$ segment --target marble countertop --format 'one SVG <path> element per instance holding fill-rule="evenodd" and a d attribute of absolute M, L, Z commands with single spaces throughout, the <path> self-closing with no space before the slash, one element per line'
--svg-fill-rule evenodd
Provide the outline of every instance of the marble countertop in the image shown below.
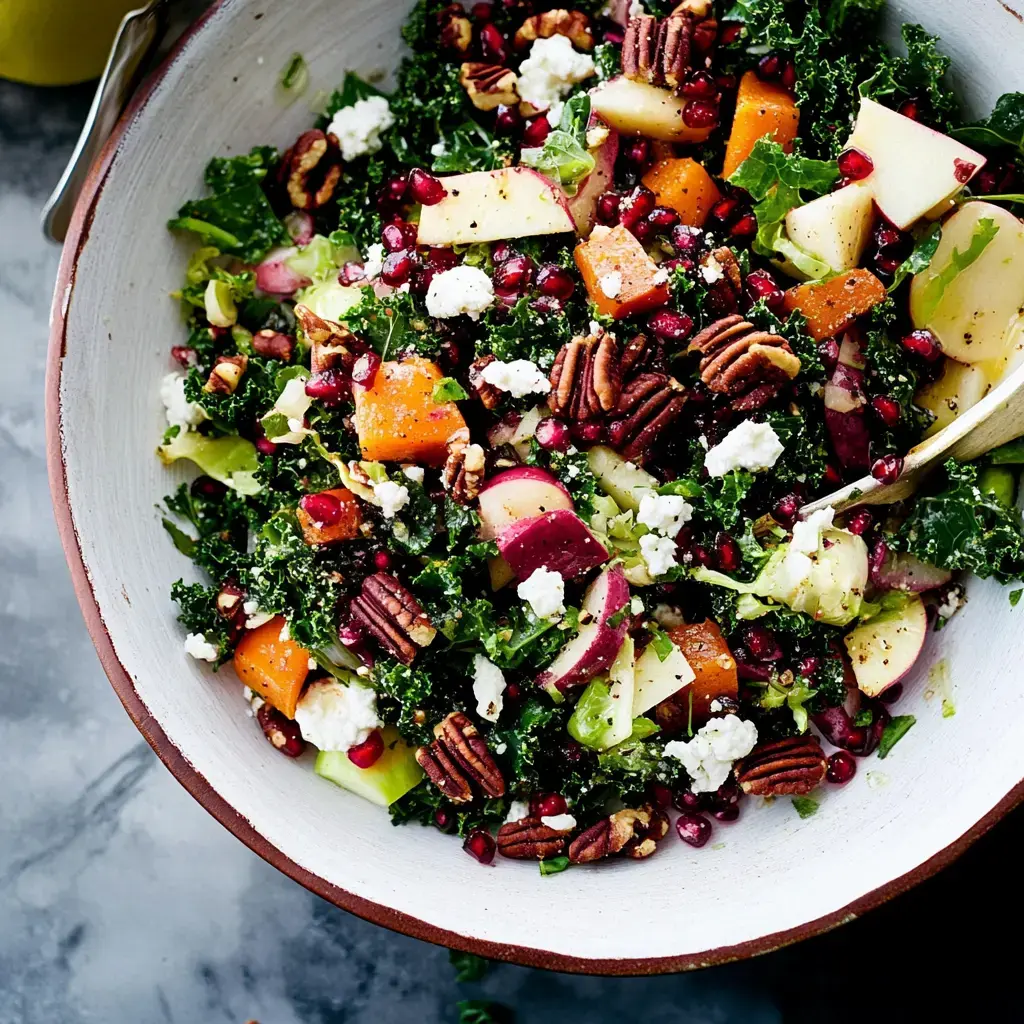
<path fill-rule="evenodd" d="M 49 508 L 43 433 L 43 374 L 50 295 L 59 253 L 38 232 L 38 210 L 67 158 L 91 97 L 90 87 L 45 90 L 0 83 L 0 551 L 0 1024 L 246 1024 L 374 1024 L 455 1022 L 458 999 L 490 998 L 513 1008 L 520 1023 L 643 1021 L 647 1024 L 754 1024 L 905 1020 L 937 997 L 949 1021 L 961 1002 L 980 1021 L 999 1008 L 1016 964 L 1015 918 L 1020 904 L 1017 863 L 1024 827 L 1021 811 L 1009 817 L 941 876 L 837 932 L 755 960 L 687 975 L 645 979 L 582 978 L 496 964 L 480 983 L 458 985 L 444 950 L 396 935 L 335 909 L 276 872 L 220 827 L 171 777 L 134 729 L 102 673 L 79 614 Z M 1004 1020 L 1024 1019 L 1018 1002 Z"/>

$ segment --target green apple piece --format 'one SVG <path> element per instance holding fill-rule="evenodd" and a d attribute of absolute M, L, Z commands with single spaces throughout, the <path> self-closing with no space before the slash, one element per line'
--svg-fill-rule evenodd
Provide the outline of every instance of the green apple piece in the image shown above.
<path fill-rule="evenodd" d="M 954 140 L 865 97 L 861 102 L 856 126 L 845 147 L 859 150 L 871 159 L 874 171 L 861 181 L 870 191 L 883 214 L 896 226 L 905 230 L 939 204 L 960 192 L 986 161 L 985 157 Z"/>
<path fill-rule="evenodd" d="M 441 246 L 478 243 L 517 237 L 529 237 L 575 231 L 575 223 L 570 212 L 565 194 L 550 179 L 529 168 L 512 167 L 448 176 L 442 179 L 447 195 L 437 204 L 422 207 L 418 229 L 418 244 Z"/>
<path fill-rule="evenodd" d="M 157 449 L 157 454 L 164 463 L 168 465 L 180 459 L 187 459 L 195 464 L 208 476 L 223 483 L 244 495 L 252 495 L 260 492 L 261 486 L 254 476 L 258 466 L 256 450 L 252 442 L 237 436 L 210 437 L 191 431 L 180 431 L 178 435 Z"/>
<path fill-rule="evenodd" d="M 932 331 L 946 355 L 963 363 L 1003 362 L 1012 355 L 1024 302 L 1024 225 L 1007 210 L 990 203 L 972 201 L 965 204 L 943 224 L 941 240 L 928 268 L 913 277 L 910 293 L 910 312 L 915 327 Z M 991 221 L 997 232 L 976 258 L 962 270 L 955 272 L 954 251 L 962 255 L 969 252 L 978 233 L 987 230 L 984 221 Z"/>
<path fill-rule="evenodd" d="M 889 596 L 893 605 L 846 635 L 844 641 L 859 689 L 869 697 L 876 697 L 905 676 L 913 666 L 924 644 L 928 632 L 927 616 L 923 602 L 917 594 Z"/>
<path fill-rule="evenodd" d="M 592 110 L 613 128 L 626 135 L 642 135 L 663 141 L 703 141 L 708 132 L 697 132 L 687 127 L 682 118 L 683 108 L 687 101 L 675 95 L 669 90 L 619 76 L 600 85 L 591 92 Z"/>
<path fill-rule="evenodd" d="M 634 642 L 627 636 L 609 670 L 607 678 L 601 678 L 591 681 L 581 696 L 567 725 L 569 734 L 584 746 L 600 751 L 608 749 L 629 738 L 633 731 L 634 681 Z"/>
<path fill-rule="evenodd" d="M 785 220 L 786 232 L 790 240 L 806 252 L 829 266 L 833 272 L 839 273 L 859 266 L 864 251 L 871 236 L 874 215 L 872 192 L 862 183 L 854 183 L 790 211 Z"/>
<path fill-rule="evenodd" d="M 989 390 L 989 380 L 981 366 L 960 363 L 947 358 L 941 377 L 919 389 L 915 396 L 916 404 L 935 415 L 935 419 L 928 429 L 925 436 L 930 436 L 947 426 L 958 416 L 979 402 Z"/>
<path fill-rule="evenodd" d="M 384 754 L 369 768 L 361 769 L 352 762 L 344 751 L 318 752 L 314 769 L 317 774 L 369 801 L 380 806 L 389 806 L 416 786 L 425 777 L 415 758 L 415 749 L 404 742 L 394 727 L 386 726 L 382 731 L 385 744 Z"/>
<path fill-rule="evenodd" d="M 663 662 L 652 644 L 649 644 L 636 662 L 632 715 L 637 718 L 692 683 L 695 677 L 695 673 L 680 649 L 674 643 L 671 651 Z"/>
<path fill-rule="evenodd" d="M 343 320 L 345 314 L 362 300 L 362 293 L 359 288 L 342 286 L 335 280 L 328 280 L 306 288 L 297 295 L 297 302 L 306 306 L 315 314 L 323 319 L 338 323 Z"/>
<path fill-rule="evenodd" d="M 610 448 L 599 445 L 591 448 L 587 453 L 588 463 L 602 490 L 614 499 L 618 506 L 624 510 L 639 511 L 640 501 L 644 494 L 657 490 L 661 485 L 657 479 L 638 466 L 625 460 Z"/>

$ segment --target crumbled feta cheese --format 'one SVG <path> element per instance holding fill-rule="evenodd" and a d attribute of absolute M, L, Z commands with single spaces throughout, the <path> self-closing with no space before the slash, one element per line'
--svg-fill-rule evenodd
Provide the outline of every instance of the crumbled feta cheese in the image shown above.
<path fill-rule="evenodd" d="M 604 295 L 610 299 L 616 299 L 621 290 L 623 282 L 623 277 L 621 272 L 613 271 L 603 275 L 599 279 L 599 285 Z"/>
<path fill-rule="evenodd" d="M 433 156 L 437 157 L 446 155 L 448 151 L 446 141 L 443 137 L 442 139 L 432 145 L 430 151 Z"/>
<path fill-rule="evenodd" d="M 474 678 L 473 685 L 473 694 L 477 701 L 477 714 L 486 721 L 497 722 L 502 709 L 503 701 L 502 695 L 507 683 L 501 670 L 483 655 L 475 654 L 473 665 Z"/>
<path fill-rule="evenodd" d="M 311 684 L 297 704 L 294 717 L 303 738 L 322 751 L 346 751 L 367 739 L 370 733 L 383 724 L 377 716 L 375 690 L 359 685 L 346 685 L 334 679 Z"/>
<path fill-rule="evenodd" d="M 519 821 L 529 816 L 530 811 L 528 802 L 517 800 L 513 800 L 510 805 L 505 821 L 506 823 Z"/>
<path fill-rule="evenodd" d="M 655 534 L 648 534 L 640 538 L 639 543 L 642 556 L 651 575 L 655 577 L 662 575 L 677 564 L 675 559 L 676 543 L 672 538 L 659 536 Z"/>
<path fill-rule="evenodd" d="M 663 267 L 657 270 L 653 278 L 653 282 L 655 285 L 659 285 L 667 283 L 669 279 L 669 271 Z"/>
<path fill-rule="evenodd" d="M 724 271 L 719 261 L 711 254 L 700 270 L 701 276 L 708 285 L 713 285 L 724 278 Z"/>
<path fill-rule="evenodd" d="M 586 144 L 588 149 L 593 150 L 598 148 L 606 142 L 610 135 L 610 131 L 605 125 L 597 125 L 588 129 L 586 133 Z"/>
<path fill-rule="evenodd" d="M 518 86 L 520 97 L 539 110 L 545 110 L 564 98 L 575 84 L 582 81 L 596 73 L 594 61 L 589 55 L 576 52 L 567 36 L 556 35 L 547 39 L 539 38 L 533 43 L 529 56 L 520 64 Z"/>
<path fill-rule="evenodd" d="M 638 595 L 633 595 L 630 600 L 630 613 L 634 615 L 642 614 L 644 610 L 644 606 L 643 599 Z"/>
<path fill-rule="evenodd" d="M 379 276 L 383 268 L 385 257 L 384 247 L 379 242 L 370 246 L 367 251 L 363 266 L 363 269 L 367 279 L 371 280 Z"/>
<path fill-rule="evenodd" d="M 723 706 L 717 698 L 712 700 L 709 706 L 709 711 L 713 714 L 719 713 L 723 710 Z"/>
<path fill-rule="evenodd" d="M 274 617 L 273 613 L 267 612 L 260 609 L 257 601 L 253 599 L 248 599 L 243 604 L 243 611 L 246 616 L 245 629 L 255 629 L 269 621 Z"/>
<path fill-rule="evenodd" d="M 540 619 L 557 617 L 564 613 L 564 581 L 561 575 L 544 567 L 540 567 L 533 572 L 530 577 L 518 585 L 517 594 L 523 600 L 528 602 L 534 614 Z"/>
<path fill-rule="evenodd" d="M 494 294 L 492 280 L 482 269 L 463 264 L 437 274 L 431 279 L 426 297 L 427 310 L 432 317 L 449 318 L 465 314 L 475 321 L 494 303 Z"/>
<path fill-rule="evenodd" d="M 658 625 L 667 630 L 683 625 L 684 619 L 678 607 L 660 602 L 654 609 L 653 616 Z"/>
<path fill-rule="evenodd" d="M 529 394 L 536 393 L 547 394 L 550 390 L 550 381 L 535 363 L 523 358 L 506 363 L 499 360 L 491 361 L 482 371 L 481 378 L 499 390 L 507 392 L 516 398 L 521 398 Z"/>
<path fill-rule="evenodd" d="M 734 470 L 744 469 L 754 471 L 771 468 L 785 449 L 778 436 L 770 424 L 745 420 L 727 434 L 720 443 L 709 450 L 705 458 L 705 467 L 711 477 L 721 477 Z"/>
<path fill-rule="evenodd" d="M 187 633 L 184 643 L 185 650 L 193 659 L 215 662 L 218 658 L 218 648 L 207 641 L 203 633 Z"/>
<path fill-rule="evenodd" d="M 943 619 L 949 619 L 966 603 L 966 599 L 963 589 L 960 585 L 954 585 L 947 593 L 942 602 L 936 605 L 936 612 L 939 617 Z"/>
<path fill-rule="evenodd" d="M 757 741 L 757 729 L 753 722 L 744 720 L 735 715 L 730 715 L 710 720 L 691 741 L 671 741 L 665 745 L 664 754 L 680 759 L 692 780 L 693 793 L 714 792 L 726 781 L 734 761 L 750 753 Z"/>
<path fill-rule="evenodd" d="M 402 471 L 406 478 L 415 483 L 422 485 L 424 480 L 424 468 L 416 465 L 406 465 L 402 467 Z"/>
<path fill-rule="evenodd" d="M 501 741 L 494 749 L 496 754 L 501 755 L 505 753 L 507 749 L 507 743 Z"/>
<path fill-rule="evenodd" d="M 641 497 L 637 521 L 651 530 L 674 538 L 685 524 L 693 517 L 693 507 L 680 495 L 660 495 L 652 492 L 645 494 Z"/>
<path fill-rule="evenodd" d="M 407 505 L 410 499 L 408 488 L 388 480 L 373 485 L 373 491 L 380 504 L 383 515 L 387 519 L 392 519 L 403 508 Z"/>
<path fill-rule="evenodd" d="M 394 125 L 394 118 L 386 98 L 372 95 L 336 112 L 326 130 L 328 135 L 333 135 L 338 139 L 343 159 L 349 161 L 377 152 L 382 148 L 381 133 Z"/>
<path fill-rule="evenodd" d="M 562 813 L 557 815 L 542 816 L 540 820 L 542 824 L 556 831 L 563 832 L 572 831 L 576 826 L 576 820 L 574 816 L 568 813 Z"/>
<path fill-rule="evenodd" d="M 796 522 L 793 527 L 790 551 L 812 556 L 817 552 L 821 543 L 823 533 L 832 527 L 835 514 L 835 510 L 830 506 L 814 512 L 804 520 Z"/>
<path fill-rule="evenodd" d="M 167 423 L 171 426 L 178 426 L 183 434 L 209 418 L 201 406 L 186 399 L 184 391 L 186 375 L 173 372 L 163 378 L 160 387 L 160 396 L 164 405 Z"/>
<path fill-rule="evenodd" d="M 307 660 L 307 671 L 314 671 L 318 668 L 318 664 L 314 657 L 309 657 Z"/>
<path fill-rule="evenodd" d="M 286 621 L 280 630 L 278 638 L 280 642 L 284 643 L 291 640 L 290 627 L 288 622 Z"/>

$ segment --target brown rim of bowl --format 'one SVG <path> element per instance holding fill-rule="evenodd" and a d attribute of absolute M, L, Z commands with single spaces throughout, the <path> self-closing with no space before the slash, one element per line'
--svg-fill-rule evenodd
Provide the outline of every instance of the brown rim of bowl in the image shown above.
<path fill-rule="evenodd" d="M 96 205 L 125 130 L 144 109 L 151 92 L 216 10 L 231 0 L 217 0 L 178 40 L 171 52 L 136 94 L 89 174 L 76 207 L 61 258 L 52 304 L 45 392 L 47 464 L 56 521 L 80 607 L 103 668 L 121 702 L 148 743 L 185 789 L 218 821 L 264 860 L 325 900 L 368 921 L 416 938 L 489 958 L 545 969 L 576 973 L 625 976 L 669 973 L 717 965 L 765 953 L 825 932 L 859 916 L 937 873 L 961 855 L 970 845 L 1024 799 L 1023 780 L 961 837 L 914 869 L 868 893 L 839 910 L 799 926 L 744 942 L 699 953 L 654 958 L 604 959 L 575 957 L 525 946 L 508 945 L 457 934 L 350 893 L 301 867 L 267 840 L 213 789 L 172 743 L 146 708 L 116 653 L 104 623 L 84 562 L 68 497 L 61 434 L 60 379 L 66 344 L 66 321 L 78 258 L 87 240 Z"/>

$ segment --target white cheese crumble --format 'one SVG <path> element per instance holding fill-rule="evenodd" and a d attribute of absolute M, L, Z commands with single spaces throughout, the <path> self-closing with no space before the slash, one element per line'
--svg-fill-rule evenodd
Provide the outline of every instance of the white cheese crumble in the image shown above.
<path fill-rule="evenodd" d="M 567 36 L 556 35 L 547 39 L 539 38 L 533 43 L 529 56 L 522 62 L 519 71 L 518 87 L 521 98 L 539 110 L 545 110 L 562 100 L 576 83 L 583 81 L 596 73 L 594 61 L 589 55 L 576 52 Z"/>
<path fill-rule="evenodd" d="M 506 363 L 496 359 L 485 366 L 481 374 L 482 379 L 499 390 L 507 392 L 517 399 L 533 393 L 549 393 L 551 385 L 548 378 L 535 363 L 523 358 Z"/>
<path fill-rule="evenodd" d="M 267 438 L 277 444 L 300 444 L 309 433 L 304 424 L 304 418 L 312 403 L 312 399 L 305 391 L 306 379 L 295 377 L 286 382 L 271 411 L 286 417 L 288 432 Z"/>
<path fill-rule="evenodd" d="M 691 741 L 671 741 L 665 744 L 664 754 L 680 759 L 692 780 L 693 793 L 714 792 L 727 780 L 734 761 L 750 753 L 757 741 L 757 729 L 753 722 L 740 719 L 736 714 L 710 720 Z"/>
<path fill-rule="evenodd" d="M 716 697 L 709 705 L 709 711 L 713 714 L 719 713 L 723 710 L 723 706 L 720 701 Z"/>
<path fill-rule="evenodd" d="M 669 271 L 663 267 L 657 270 L 653 278 L 653 282 L 655 285 L 659 285 L 667 283 L 669 279 Z"/>
<path fill-rule="evenodd" d="M 643 4 L 637 0 L 632 0 L 628 9 L 628 17 L 630 20 L 644 14 L 645 10 Z"/>
<path fill-rule="evenodd" d="M 575 829 L 577 823 L 575 817 L 568 813 L 562 813 L 557 815 L 542 816 L 540 820 L 542 824 L 556 831 L 563 832 L 567 832 Z"/>
<path fill-rule="evenodd" d="M 245 629 L 255 629 L 269 621 L 274 617 L 273 613 L 267 612 L 259 608 L 258 602 L 252 598 L 243 602 L 243 611 L 246 616 Z"/>
<path fill-rule="evenodd" d="M 373 491 L 380 505 L 383 514 L 386 519 L 392 519 L 403 508 L 407 505 L 410 499 L 408 488 L 387 480 L 373 485 Z"/>
<path fill-rule="evenodd" d="M 209 662 L 215 662 L 218 658 L 218 648 L 207 641 L 203 633 L 187 633 L 184 643 L 185 651 L 196 660 L 203 660 Z"/>
<path fill-rule="evenodd" d="M 633 595 L 630 600 L 630 613 L 634 615 L 642 614 L 644 610 L 644 606 L 643 599 L 638 595 Z"/>
<path fill-rule="evenodd" d="M 424 480 L 424 468 L 414 465 L 405 465 L 401 467 L 404 475 L 411 481 L 422 485 Z"/>
<path fill-rule="evenodd" d="M 830 506 L 814 512 L 804 520 L 796 522 L 793 527 L 790 550 L 801 554 L 810 555 L 817 553 L 824 532 L 832 527 L 835 514 L 835 510 Z"/>
<path fill-rule="evenodd" d="M 653 616 L 658 625 L 667 630 L 683 625 L 685 621 L 678 607 L 676 606 L 663 603 L 659 603 L 653 610 Z"/>
<path fill-rule="evenodd" d="M 345 751 L 365 741 L 371 732 L 383 724 L 377 716 L 375 690 L 359 685 L 345 685 L 335 679 L 312 683 L 297 704 L 294 717 L 303 738 L 322 751 Z"/>
<path fill-rule="evenodd" d="M 482 269 L 463 264 L 437 274 L 431 279 L 426 297 L 427 310 L 432 317 L 449 318 L 465 314 L 475 321 L 494 303 L 494 294 L 492 280 Z"/>
<path fill-rule="evenodd" d="M 530 808 L 527 802 L 519 800 L 513 800 L 510 805 L 505 821 L 506 823 L 517 822 L 525 818 L 529 817 Z"/>
<path fill-rule="evenodd" d="M 599 286 L 606 297 L 610 299 L 615 299 L 621 292 L 623 281 L 622 273 L 617 271 L 613 271 L 603 275 L 599 279 Z"/>
<path fill-rule="evenodd" d="M 477 714 L 483 719 L 490 722 L 497 722 L 504 704 L 502 695 L 507 683 L 501 670 L 484 656 L 478 654 L 474 656 L 473 669 L 474 674 L 473 693 L 477 701 Z"/>
<path fill-rule="evenodd" d="M 642 556 L 651 575 L 655 577 L 662 575 L 677 564 L 675 559 L 676 543 L 672 538 L 659 536 L 655 534 L 646 534 L 638 540 Z"/>
<path fill-rule="evenodd" d="M 721 477 L 734 470 L 744 469 L 754 471 L 771 468 L 785 449 L 778 436 L 770 424 L 745 420 L 729 432 L 721 442 L 710 449 L 705 457 L 705 467 L 711 477 Z"/>
<path fill-rule="evenodd" d="M 349 161 L 380 151 L 382 144 L 380 135 L 394 124 L 394 118 L 386 98 L 372 95 L 336 112 L 327 128 L 327 134 L 335 136 L 338 140 L 343 159 Z"/>
<path fill-rule="evenodd" d="M 967 600 L 959 587 L 953 587 L 949 591 L 941 604 L 936 605 L 936 612 L 939 617 L 943 619 L 950 619 Z"/>
<path fill-rule="evenodd" d="M 160 387 L 160 396 L 164 405 L 167 423 L 171 426 L 178 426 L 183 434 L 209 418 L 201 406 L 186 399 L 184 391 L 186 375 L 173 372 L 168 374 L 162 379 Z"/>
<path fill-rule="evenodd" d="M 279 632 L 278 638 L 280 642 L 285 643 L 291 640 L 290 627 L 289 623 L 286 621 Z"/>
<path fill-rule="evenodd" d="M 708 257 L 705 264 L 701 267 L 700 272 L 703 279 L 707 284 L 711 285 L 716 283 L 724 278 L 724 271 L 719 261 L 712 255 Z"/>
<path fill-rule="evenodd" d="M 674 538 L 693 515 L 693 507 L 680 495 L 660 495 L 652 492 L 645 494 L 641 497 L 637 521 L 655 532 Z"/>
<path fill-rule="evenodd" d="M 368 247 L 365 259 L 363 265 L 364 272 L 367 279 L 371 280 L 379 276 L 382 270 L 385 259 L 385 254 L 383 245 L 378 242 Z"/>
<path fill-rule="evenodd" d="M 517 594 L 523 600 L 528 602 L 534 614 L 541 619 L 557 617 L 564 613 L 564 581 L 561 575 L 544 567 L 539 567 L 527 579 L 518 585 Z"/>

